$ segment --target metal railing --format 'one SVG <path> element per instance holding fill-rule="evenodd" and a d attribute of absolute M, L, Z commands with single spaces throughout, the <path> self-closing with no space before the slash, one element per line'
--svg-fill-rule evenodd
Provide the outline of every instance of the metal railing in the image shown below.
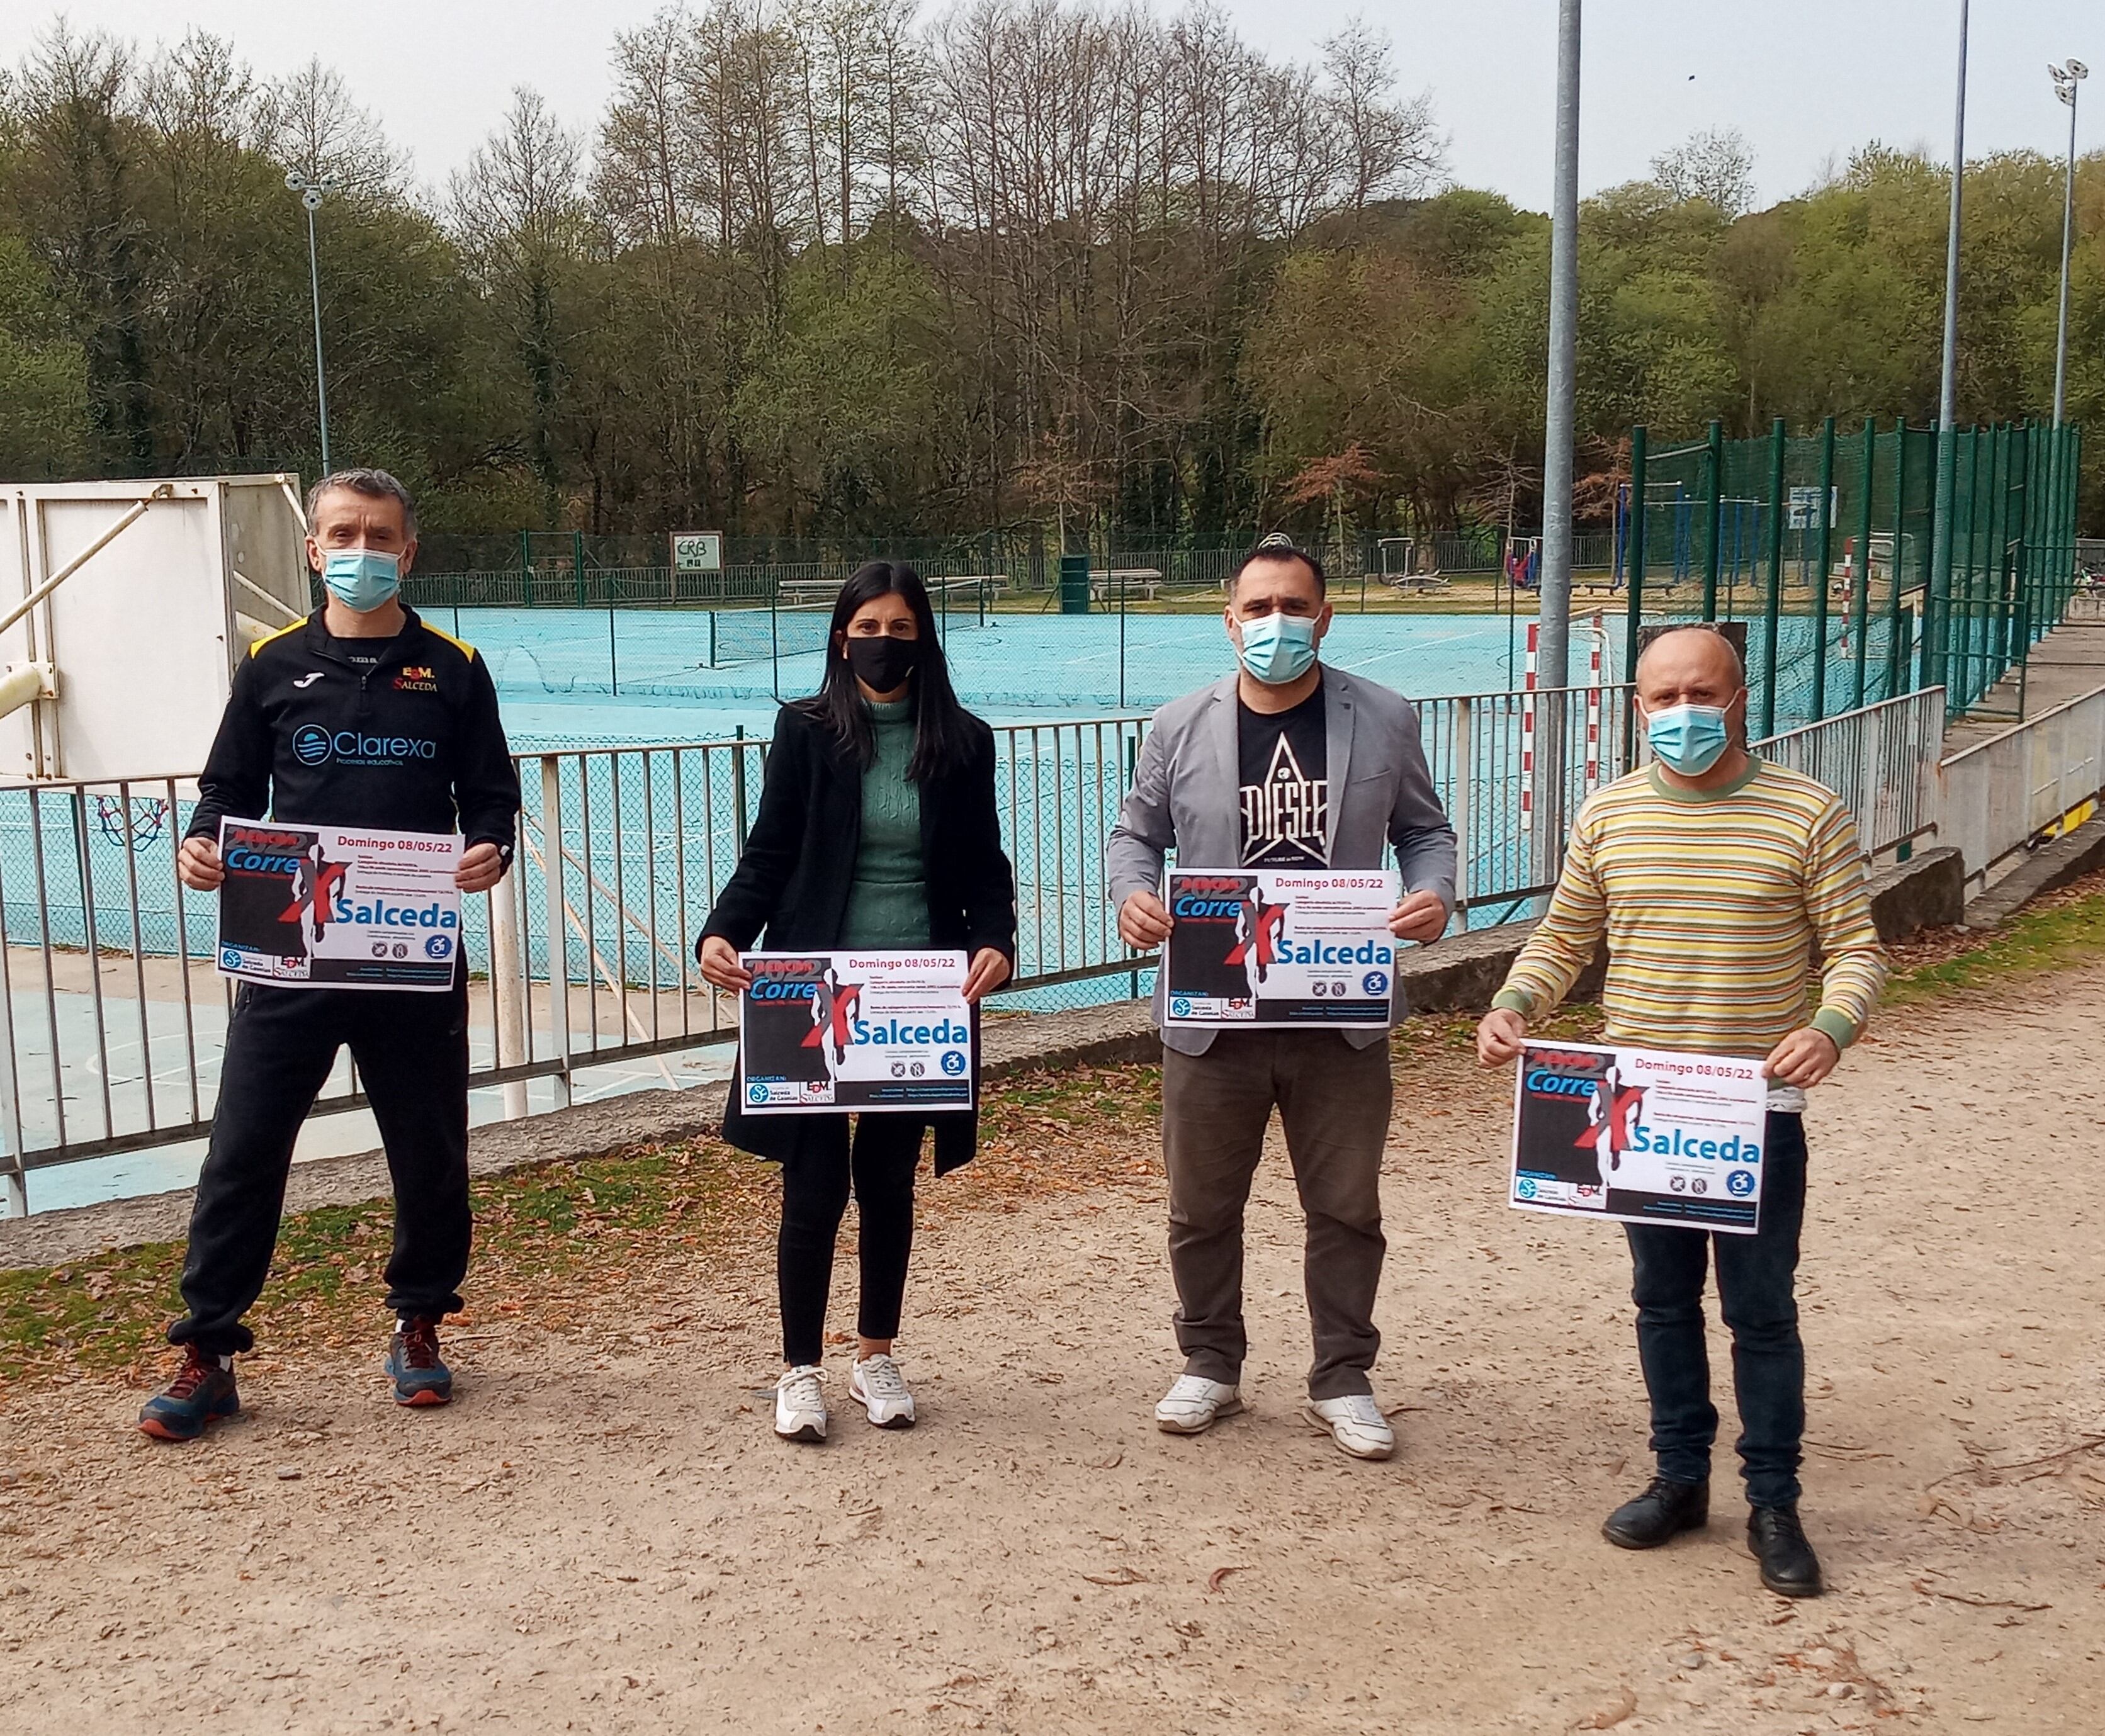
<path fill-rule="evenodd" d="M 1984 882 L 1996 868 L 2105 790 L 2105 687 L 2044 712 L 1996 736 L 1955 753 L 1942 765 L 1946 824 L 1941 837 L 1961 850 L 1971 888 Z"/>
<path fill-rule="evenodd" d="M 1754 745 L 1763 758 L 1803 773 L 1835 792 L 1853 815 L 1861 845 L 1866 856 L 1876 861 L 1942 829 L 1944 813 L 1938 776 L 1947 702 L 1942 689 L 1923 689 L 1787 731 Z"/>
<path fill-rule="evenodd" d="M 586 1069 L 663 1067 L 670 1055 L 735 1038 L 736 1006 L 701 984 L 691 963 L 700 926 L 735 864 L 760 800 L 767 744 L 743 739 L 657 747 L 581 748 L 516 755 L 524 797 L 514 872 L 492 892 L 465 900 L 463 953 L 470 975 L 471 1085 L 504 1089 L 507 1115 L 526 1113 L 528 1082 L 547 1080 L 560 1106 Z M 215 901 L 178 886 L 175 856 L 196 798 L 193 779 L 168 778 L 119 783 L 56 783 L 0 788 L 0 1163 L 20 1211 L 29 1171 L 196 1138 L 209 1127 L 232 988 L 214 970 Z M 1144 993 L 1155 962 L 1124 948 L 1106 895 L 1103 854 L 1147 726 L 1144 717 L 1113 716 L 997 730 L 997 801 L 1018 887 L 1018 971 L 996 1006 L 1025 1010 Z M 1431 698 L 1419 707 L 1428 764 L 1461 843 L 1461 925 L 1482 926 L 1518 916 L 1555 883 L 1567 816 L 1631 761 L 1627 686 Z M 1761 749 L 1830 783 L 1856 811 L 1867 850 L 1881 854 L 1935 826 L 1935 728 L 1941 698 L 1915 694 L 1780 737 Z M 342 1060 L 315 1107 L 324 1114 L 365 1105 L 356 1069 Z"/>

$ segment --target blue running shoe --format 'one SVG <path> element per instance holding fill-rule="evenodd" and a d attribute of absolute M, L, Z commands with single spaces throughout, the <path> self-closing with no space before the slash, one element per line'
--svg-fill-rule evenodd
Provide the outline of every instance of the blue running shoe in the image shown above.
<path fill-rule="evenodd" d="M 137 1423 L 141 1431 L 154 1438 L 171 1442 L 192 1441 L 203 1434 L 209 1422 L 236 1415 L 240 1408 L 232 1366 L 222 1366 L 219 1359 L 187 1346 L 185 1361 L 173 1381 L 142 1408 Z"/>
<path fill-rule="evenodd" d="M 418 1316 L 400 1320 L 382 1368 L 392 1383 L 396 1403 L 404 1406 L 431 1406 L 448 1404 L 452 1397 L 452 1376 L 440 1356 L 436 1320 Z"/>

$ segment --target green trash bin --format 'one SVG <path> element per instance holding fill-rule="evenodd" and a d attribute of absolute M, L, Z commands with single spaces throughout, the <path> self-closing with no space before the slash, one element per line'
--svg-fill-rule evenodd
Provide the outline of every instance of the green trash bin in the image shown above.
<path fill-rule="evenodd" d="M 1090 612 L 1090 556 L 1085 553 L 1061 555 L 1060 566 L 1061 606 L 1062 614 L 1084 614 Z"/>

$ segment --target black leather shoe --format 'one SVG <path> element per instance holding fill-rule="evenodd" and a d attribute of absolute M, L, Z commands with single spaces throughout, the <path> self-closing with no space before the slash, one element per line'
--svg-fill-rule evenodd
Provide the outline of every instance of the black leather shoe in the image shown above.
<path fill-rule="evenodd" d="M 1802 1528 L 1794 1506 L 1750 1508 L 1748 1526 L 1748 1545 L 1759 1563 L 1762 1583 L 1774 1593 L 1790 1597 L 1816 1597 L 1824 1591 L 1819 1561 Z"/>
<path fill-rule="evenodd" d="M 1702 1528 L 1708 1522 L 1709 1482 L 1687 1484 L 1656 1476 L 1640 1495 L 1616 1509 L 1602 1525 L 1602 1535 L 1611 1543 L 1625 1549 L 1641 1550 L 1659 1547 L 1682 1532 Z"/>

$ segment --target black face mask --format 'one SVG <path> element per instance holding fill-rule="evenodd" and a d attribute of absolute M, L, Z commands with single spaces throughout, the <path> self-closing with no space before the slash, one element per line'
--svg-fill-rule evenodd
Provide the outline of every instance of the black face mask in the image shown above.
<path fill-rule="evenodd" d="M 873 691 L 881 694 L 891 693 L 904 683 L 918 664 L 920 641 L 881 635 L 849 636 L 845 640 L 847 658 L 856 676 Z"/>

